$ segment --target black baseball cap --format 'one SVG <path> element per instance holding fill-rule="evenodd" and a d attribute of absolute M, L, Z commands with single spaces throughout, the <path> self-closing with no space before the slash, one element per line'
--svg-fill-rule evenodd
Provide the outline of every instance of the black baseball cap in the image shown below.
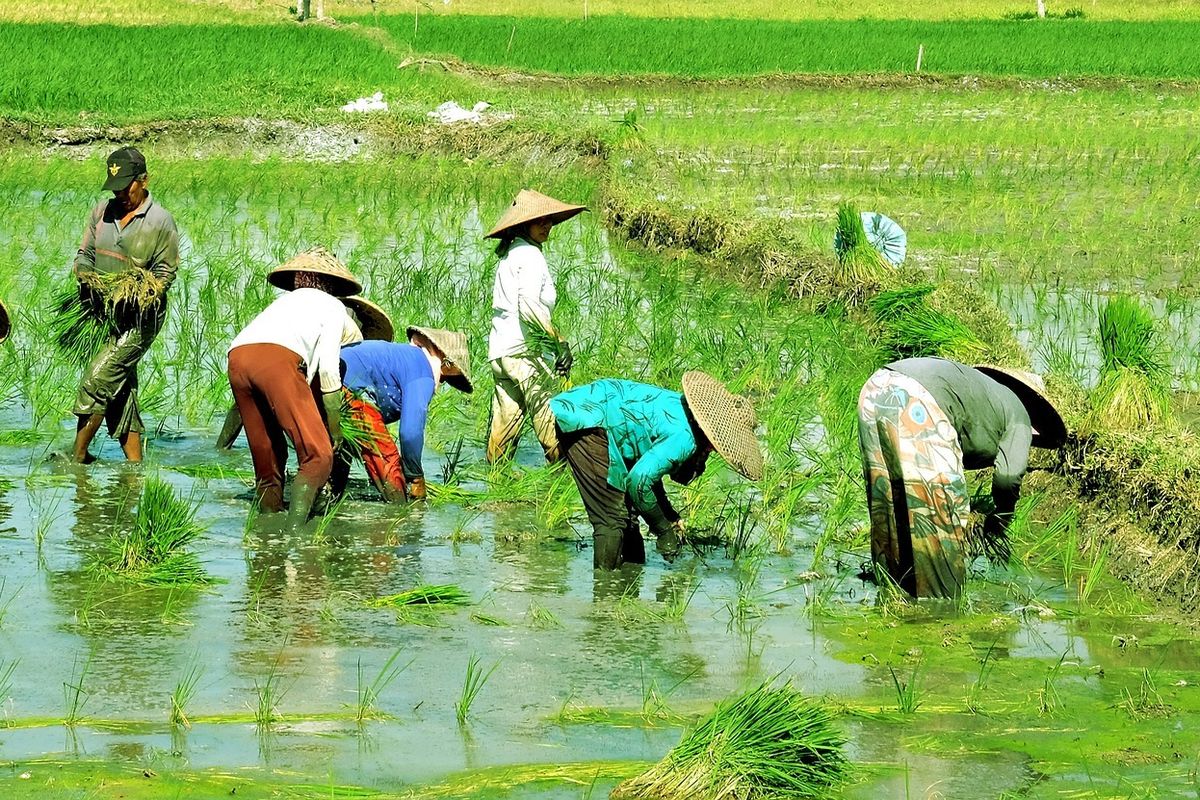
<path fill-rule="evenodd" d="M 107 173 L 107 178 L 102 188 L 107 191 L 120 191 L 124 189 L 138 177 L 146 172 L 146 164 L 144 156 L 136 149 L 131 147 L 125 147 L 117 150 L 108 156 L 106 163 Z"/>

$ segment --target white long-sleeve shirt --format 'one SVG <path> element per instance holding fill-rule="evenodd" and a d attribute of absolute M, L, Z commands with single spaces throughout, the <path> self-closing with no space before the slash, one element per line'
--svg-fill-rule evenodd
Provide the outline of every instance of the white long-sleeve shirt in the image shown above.
<path fill-rule="evenodd" d="M 361 339 L 361 335 L 342 302 L 328 293 L 312 288 L 300 288 L 280 296 L 248 324 L 233 341 L 228 350 L 247 344 L 278 344 L 302 357 L 306 370 L 306 379 L 311 383 L 315 374 L 319 377 L 321 391 L 325 393 L 336 391 L 342 386 L 340 371 L 340 349 L 342 344 Z"/>
<path fill-rule="evenodd" d="M 493 295 L 493 313 L 488 352 L 488 361 L 529 352 L 528 333 L 532 330 L 553 330 L 551 320 L 556 298 L 556 290 L 545 259 L 539 247 L 518 237 L 512 243 L 507 253 L 497 264 Z"/>

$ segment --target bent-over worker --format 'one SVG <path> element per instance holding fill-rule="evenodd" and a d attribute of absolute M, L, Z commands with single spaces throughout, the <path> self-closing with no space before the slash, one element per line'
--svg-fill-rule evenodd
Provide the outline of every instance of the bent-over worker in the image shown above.
<path fill-rule="evenodd" d="M 974 367 L 941 358 L 912 358 L 891 363 L 874 373 L 861 391 L 858 408 L 859 436 L 870 517 L 873 560 L 902 588 L 914 597 L 958 597 L 965 581 L 965 541 L 969 525 L 970 499 L 964 470 L 994 467 L 992 491 L 996 509 L 985 519 L 985 536 L 1002 536 L 1017 502 L 1032 446 L 1055 449 L 1066 443 L 1066 425 L 1045 394 L 1041 378 L 1030 373 L 985 365 Z"/>
<path fill-rule="evenodd" d="M 328 251 L 318 248 L 300 254 L 271 272 L 267 280 L 288 292 L 275 300 L 237 335 L 229 348 L 229 380 L 245 430 L 256 476 L 256 497 L 263 511 L 275 512 L 283 510 L 283 488 L 288 438 L 296 451 L 299 468 L 290 494 L 289 525 L 297 526 L 307 521 L 318 491 L 329 480 L 334 450 L 341 440 L 340 415 L 342 384 L 340 373 L 340 345 L 361 340 L 361 335 L 339 297 L 357 294 L 362 288 L 350 272 Z"/>
<path fill-rule="evenodd" d="M 408 498 L 425 499 L 426 490 L 422 461 L 428 407 L 437 387 L 444 382 L 466 393 L 474 391 L 469 375 L 469 357 L 465 333 L 413 326 L 407 329 L 409 343 L 393 343 L 389 341 L 366 341 L 342 349 L 343 382 L 350 395 L 350 413 L 360 429 L 371 432 L 372 442 L 352 453 L 350 443 L 344 443 L 334 466 L 331 487 L 335 496 L 344 493 L 352 456 L 360 457 L 371 480 L 387 502 L 403 502 Z M 399 421 L 399 448 L 386 426 Z"/>
<path fill-rule="evenodd" d="M 732 394 L 715 378 L 694 370 L 682 376 L 682 393 L 632 381 L 605 378 L 558 394 L 550 401 L 562 450 L 572 472 L 594 532 L 594 568 L 615 569 L 625 563 L 645 563 L 645 549 L 637 517 L 645 518 L 663 556 L 673 558 L 685 534 L 683 523 L 667 497 L 661 480 L 666 476 L 685 485 L 703 472 L 709 454 L 715 449 L 734 470 L 753 481 L 762 476 L 762 457 L 754 432 L 757 423 L 749 400 Z"/>

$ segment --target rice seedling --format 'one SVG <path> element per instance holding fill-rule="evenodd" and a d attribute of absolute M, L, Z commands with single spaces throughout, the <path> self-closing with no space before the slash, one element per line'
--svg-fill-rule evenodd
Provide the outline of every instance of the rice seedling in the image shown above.
<path fill-rule="evenodd" d="M 91 663 L 91 655 L 86 656 L 81 665 L 78 654 L 74 657 L 71 679 L 63 682 L 63 693 L 66 710 L 63 721 L 64 725 L 70 728 L 80 723 L 83 719 L 83 710 L 88 698 L 92 695 L 85 687 L 85 683 Z"/>
<path fill-rule="evenodd" d="M 253 708 L 254 720 L 260 732 L 268 731 L 274 724 L 282 718 L 277 707 L 290 688 L 282 685 L 283 677 L 280 672 L 280 667 L 283 654 L 282 650 L 273 661 L 271 667 L 262 682 L 255 678 L 254 683 L 256 698 L 256 703 Z"/>
<path fill-rule="evenodd" d="M 209 579 L 197 556 L 188 546 L 205 530 L 194 520 L 200 501 L 179 496 L 169 484 L 157 477 L 149 477 L 138 500 L 132 527 L 125 533 L 115 532 L 110 536 L 100 557 L 93 567 L 100 575 L 151 585 L 181 585 L 206 583 Z"/>
<path fill-rule="evenodd" d="M 1165 702 L 1156 687 L 1155 679 L 1149 669 L 1142 668 L 1139 687 L 1136 696 L 1127 687 L 1122 690 L 1122 700 L 1114 706 L 1123 710 L 1135 721 L 1155 717 L 1168 716 L 1175 710 Z"/>
<path fill-rule="evenodd" d="M 13 684 L 13 676 L 19 663 L 20 659 L 14 659 L 7 662 L 0 660 L 0 706 L 4 706 L 10 698 Z"/>
<path fill-rule="evenodd" d="M 525 617 L 528 625 L 533 628 L 541 630 L 556 629 L 563 627 L 561 621 L 553 612 L 546 608 L 535 600 L 531 598 Z"/>
<path fill-rule="evenodd" d="M 15 588 L 9 595 L 5 596 L 5 590 L 7 578 L 0 575 L 0 628 L 2 628 L 10 608 L 22 590 L 24 586 Z"/>
<path fill-rule="evenodd" d="M 889 352 L 889 358 L 900 358 L 938 356 L 970 363 L 981 360 L 988 350 L 977 335 L 961 321 L 932 307 L 927 300 L 937 287 L 933 284 L 923 284 L 882 291 L 868 301 L 868 306 L 882 333 L 882 344 Z"/>
<path fill-rule="evenodd" d="M 106 313 L 114 315 L 150 313 L 161 300 L 164 286 L 162 280 L 151 272 L 141 267 L 132 266 L 115 273 L 101 273 L 85 271 L 77 273 L 78 283 L 93 294 Z"/>
<path fill-rule="evenodd" d="M 838 207 L 835 237 L 835 246 L 838 268 L 834 276 L 836 286 L 845 293 L 845 298 L 852 303 L 860 300 L 867 294 L 888 282 L 894 270 L 868 240 L 859 211 L 852 204 L 844 203 Z"/>
<path fill-rule="evenodd" d="M 849 778 L 851 768 L 842 751 L 846 739 L 836 728 L 830 712 L 802 695 L 788 683 L 773 688 L 768 681 L 746 693 L 721 702 L 710 716 L 688 733 L 664 759 L 643 774 L 623 782 L 613 792 L 613 798 L 641 798 L 659 800 L 666 798 L 814 798 L 827 796 L 831 789 Z"/>
<path fill-rule="evenodd" d="M 465 725 L 474 703 L 488 680 L 499 665 L 499 662 L 493 663 L 491 667 L 485 670 L 480 665 L 480 661 L 477 655 L 472 654 L 469 659 L 464 684 L 459 698 L 455 705 L 456 718 L 460 726 Z"/>
<path fill-rule="evenodd" d="M 1069 651 L 1064 651 L 1054 664 L 1047 669 L 1041 688 L 1037 692 L 1037 706 L 1040 715 L 1051 715 L 1057 712 L 1062 706 L 1062 699 L 1057 687 L 1057 683 Z"/>
<path fill-rule="evenodd" d="M 1138 430 L 1165 422 L 1170 415 L 1172 379 L 1168 360 L 1152 314 L 1136 299 L 1130 296 L 1117 296 L 1108 301 L 1100 311 L 1098 335 L 1102 361 L 1098 383 L 1091 393 L 1092 410 L 1088 422 L 1094 429 Z"/>
<path fill-rule="evenodd" d="M 48 327 L 51 339 L 70 362 L 78 366 L 89 364 L 114 330 L 107 318 L 92 308 L 90 303 L 85 301 L 77 285 L 73 283 L 58 291 L 52 299 L 52 307 Z"/>
<path fill-rule="evenodd" d="M 922 703 L 919 682 L 921 663 L 917 662 L 914 666 L 907 681 L 902 681 L 892 666 L 888 668 L 896 695 L 896 701 L 898 712 L 905 714 L 912 714 L 916 712 Z"/>
<path fill-rule="evenodd" d="M 457 585 L 449 584 L 447 585 L 421 585 L 402 592 L 365 601 L 365 605 L 372 608 L 416 606 L 437 606 L 450 607 L 471 605 L 471 597 Z"/>
<path fill-rule="evenodd" d="M 458 436 L 445 452 L 445 460 L 440 470 L 442 486 L 454 486 L 460 481 L 459 472 L 463 462 L 463 450 L 465 442 L 465 436 Z"/>
<path fill-rule="evenodd" d="M 476 611 L 469 616 L 471 620 L 479 624 L 492 627 L 499 627 L 508 626 L 508 622 L 496 616 Z"/>
<path fill-rule="evenodd" d="M 193 663 L 183 674 L 176 683 L 170 697 L 169 722 L 172 726 L 181 726 L 190 730 L 191 724 L 185 711 L 195 696 L 199 681 L 203 673 L 200 663 Z"/>
<path fill-rule="evenodd" d="M 993 655 L 997 644 L 999 640 L 997 639 L 990 644 L 980 660 L 980 666 L 975 680 L 968 689 L 965 700 L 965 704 L 968 711 L 973 714 L 979 714 L 981 710 L 982 697 L 994 666 Z"/>
<path fill-rule="evenodd" d="M 387 660 L 374 678 L 369 682 L 365 680 L 361 658 L 357 661 L 357 682 L 355 712 L 355 719 L 360 726 L 370 719 L 377 719 L 384 716 L 378 707 L 378 701 L 383 691 L 391 684 L 412 664 L 412 660 L 403 664 L 397 663 L 403 650 L 399 647 Z"/>

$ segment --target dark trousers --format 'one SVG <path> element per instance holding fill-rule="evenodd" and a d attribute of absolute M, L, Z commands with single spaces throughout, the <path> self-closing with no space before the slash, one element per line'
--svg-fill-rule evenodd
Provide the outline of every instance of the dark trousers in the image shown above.
<path fill-rule="evenodd" d="M 644 564 L 646 560 L 645 549 L 637 514 L 627 493 L 610 485 L 607 480 L 609 465 L 608 437 L 602 428 L 591 428 L 568 433 L 557 429 L 561 453 L 570 467 L 594 533 L 594 567 L 598 569 L 616 569 L 624 563 Z"/>
<path fill-rule="evenodd" d="M 251 344 L 237 347 L 230 352 L 228 370 L 231 387 L 241 416 L 255 471 L 257 497 L 263 511 L 279 511 L 283 509 L 284 471 L 287 459 L 287 439 L 291 440 L 299 461 L 296 482 L 319 488 L 329 479 L 333 463 L 332 444 L 311 386 L 306 382 L 299 355 L 284 347 L 273 344 Z"/>

